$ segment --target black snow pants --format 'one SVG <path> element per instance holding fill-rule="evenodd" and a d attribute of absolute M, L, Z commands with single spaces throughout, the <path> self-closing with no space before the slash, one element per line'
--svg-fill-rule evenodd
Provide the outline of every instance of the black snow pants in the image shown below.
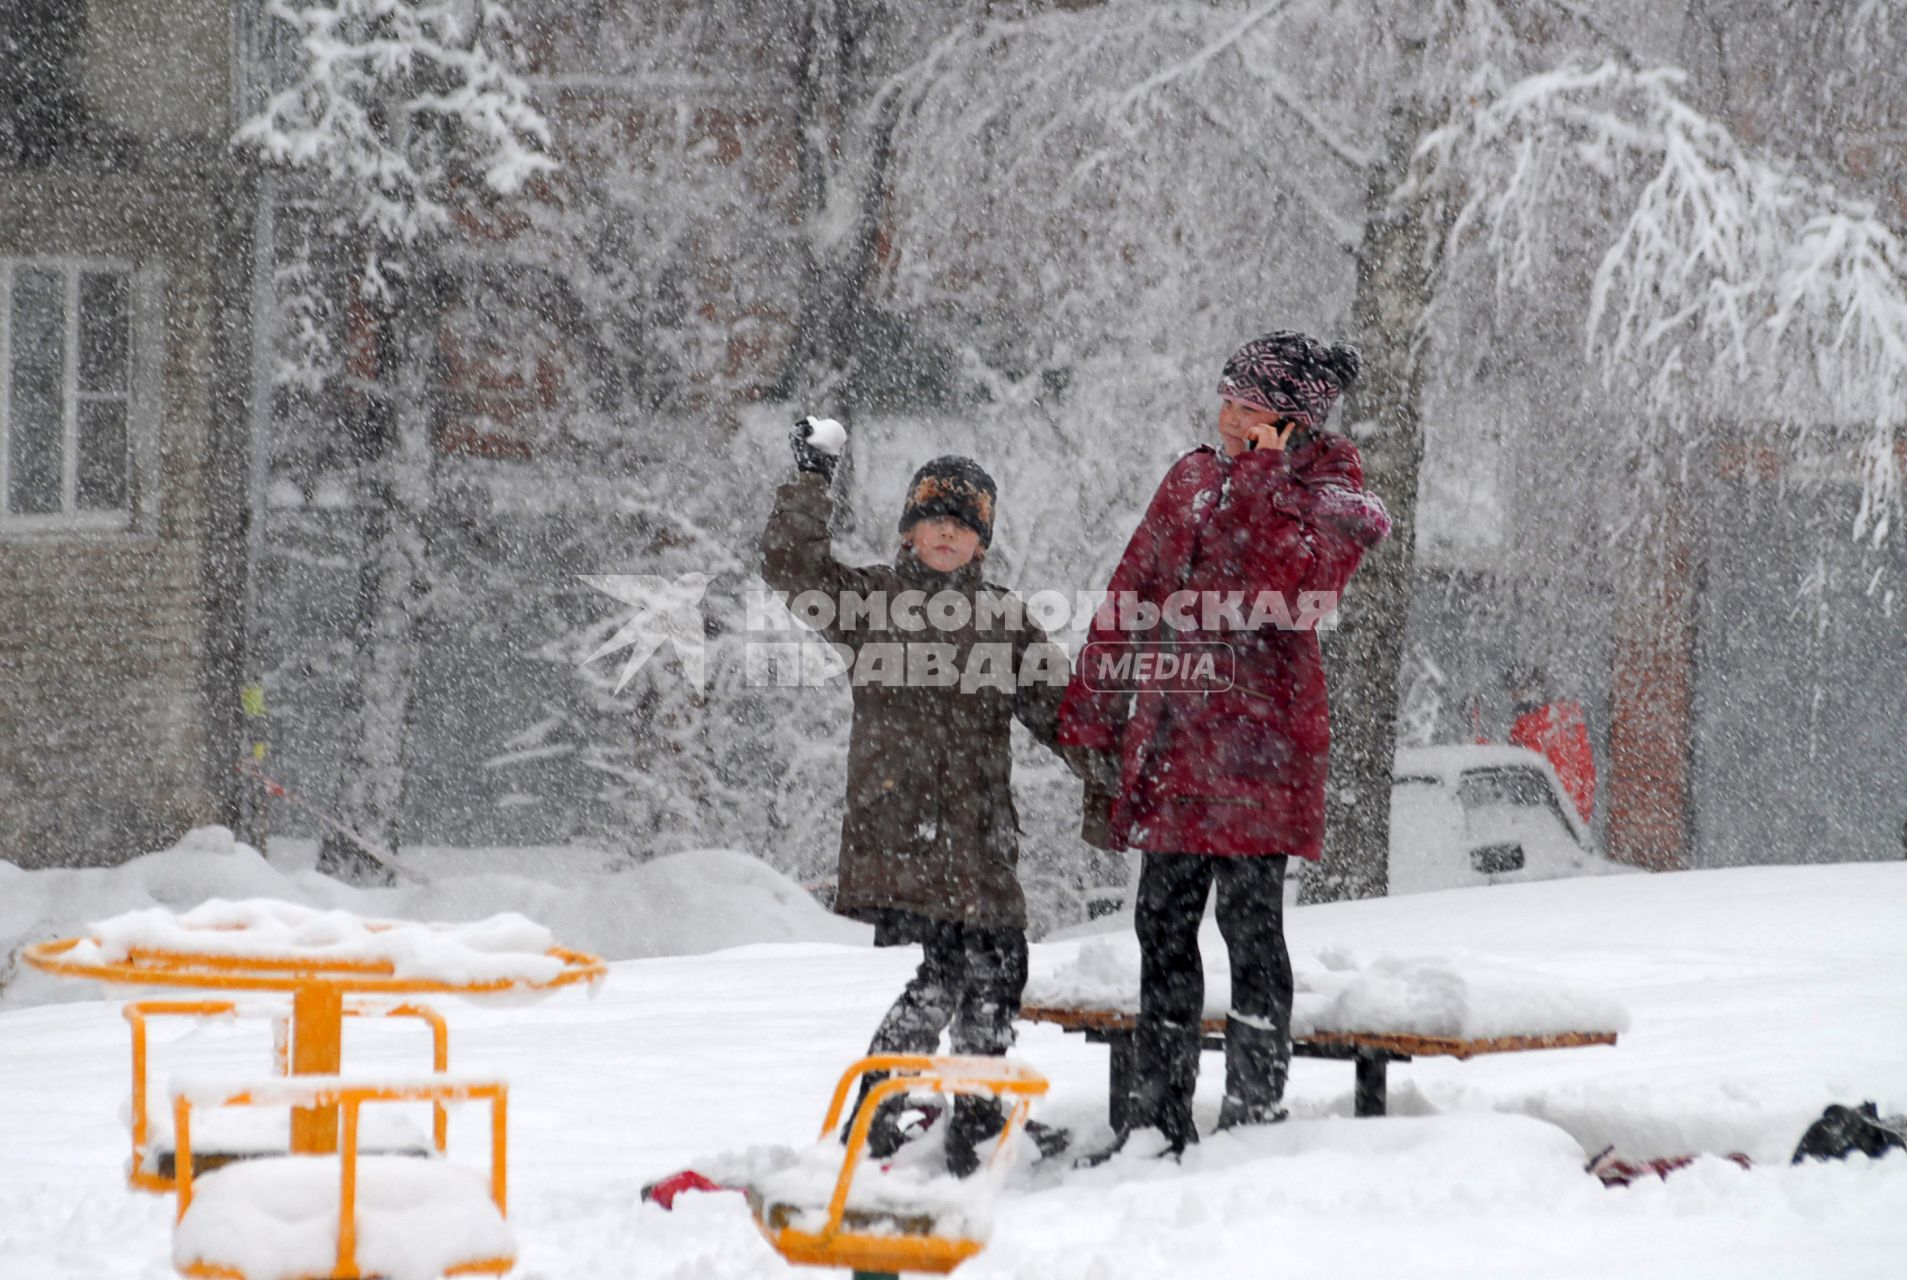
<path fill-rule="evenodd" d="M 1287 859 L 1282 856 L 1233 857 L 1146 852 L 1143 861 L 1135 913 L 1141 952 L 1141 1010 L 1135 1037 L 1134 1081 L 1126 1112 L 1129 1128 L 1156 1126 L 1177 1146 L 1198 1141 L 1191 1110 L 1200 1059 L 1204 980 L 1198 933 L 1208 895 L 1216 882 L 1218 926 L 1229 951 L 1232 995 L 1225 1033 L 1226 1082 L 1221 1124 L 1269 1118 L 1282 1098 L 1289 1069 L 1293 976 L 1283 932 L 1283 889 Z"/>
<path fill-rule="evenodd" d="M 1002 1056 L 1015 1041 L 1014 1024 L 1028 975 L 1028 950 L 1024 931 L 1018 928 L 988 928 L 926 918 L 906 912 L 888 912 L 877 923 L 876 946 L 921 943 L 924 953 L 920 967 L 883 1019 L 869 1044 L 869 1053 L 936 1053 L 943 1031 L 949 1031 L 954 1054 Z M 948 1135 L 948 1144 L 970 1147 L 997 1132 L 1004 1125 L 1004 1111 L 996 1099 L 957 1097 Z M 887 1117 L 877 1117 L 871 1144 L 877 1155 L 898 1144 L 899 1136 L 884 1126 L 901 1108 L 890 1105 Z M 868 1077 L 862 1085 L 862 1099 L 880 1077 Z"/>

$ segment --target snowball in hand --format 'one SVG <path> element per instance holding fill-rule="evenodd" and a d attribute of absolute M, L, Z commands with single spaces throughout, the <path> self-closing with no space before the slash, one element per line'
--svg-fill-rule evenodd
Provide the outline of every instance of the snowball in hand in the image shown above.
<path fill-rule="evenodd" d="M 830 455 L 839 455 L 847 439 L 846 429 L 837 420 L 810 416 L 806 420 L 810 429 L 806 442 L 815 448 Z"/>

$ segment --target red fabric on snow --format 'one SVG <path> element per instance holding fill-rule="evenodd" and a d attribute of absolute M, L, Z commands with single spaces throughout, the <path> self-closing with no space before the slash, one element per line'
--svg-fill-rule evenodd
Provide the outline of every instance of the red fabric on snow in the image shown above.
<path fill-rule="evenodd" d="M 722 1185 L 693 1170 L 684 1169 L 642 1189 L 642 1199 L 656 1204 L 666 1211 L 671 1211 L 676 1197 L 686 1191 L 730 1191 L 739 1189 Z"/>
<path fill-rule="evenodd" d="M 1608 1148 L 1590 1161 L 1585 1171 L 1598 1177 L 1605 1187 L 1624 1187 L 1652 1173 L 1664 1181 L 1672 1173 L 1693 1164 L 1699 1156 L 1693 1154 L 1659 1158 L 1635 1162 L 1626 1161 L 1614 1155 L 1613 1148 Z M 1722 1157 L 1745 1169 L 1753 1168 L 1753 1163 L 1747 1155 L 1737 1152 Z"/>
<path fill-rule="evenodd" d="M 1283 854 L 1315 859 L 1321 855 L 1329 730 L 1325 680 L 1316 630 L 1229 626 L 1142 634 L 1120 630 L 1113 610 L 1126 594 L 1163 607 L 1175 592 L 1192 592 L 1197 622 L 1200 593 L 1242 593 L 1246 617 L 1262 593 L 1281 593 L 1294 620 L 1306 613 L 1306 593 L 1341 593 L 1367 550 L 1388 534 L 1391 522 L 1380 501 L 1363 491 L 1361 461 L 1349 438 L 1321 431 L 1294 451 L 1253 451 L 1231 459 L 1206 446 L 1185 454 L 1165 476 L 1109 583 L 1112 607 L 1096 617 L 1088 642 L 1112 643 L 1169 638 L 1179 643 L 1227 642 L 1233 649 L 1234 687 L 1218 692 L 1182 692 L 1151 682 L 1134 694 L 1090 690 L 1076 670 L 1061 709 L 1060 742 L 1120 755 L 1121 779 L 1110 817 L 1113 847 L 1244 856 Z"/>

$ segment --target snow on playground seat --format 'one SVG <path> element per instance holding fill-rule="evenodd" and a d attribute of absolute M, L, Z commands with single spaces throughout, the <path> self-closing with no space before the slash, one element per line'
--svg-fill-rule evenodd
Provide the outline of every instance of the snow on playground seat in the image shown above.
<path fill-rule="evenodd" d="M 185 1083 L 173 1086 L 174 1124 L 178 1142 L 178 1212 L 173 1241 L 173 1264 L 186 1276 L 209 1280 L 358 1280 L 371 1275 L 391 1280 L 432 1280 L 440 1275 L 503 1274 L 515 1264 L 515 1244 L 506 1215 L 506 1087 L 499 1082 L 438 1077 L 402 1082 L 348 1082 L 335 1077 L 296 1077 L 249 1085 Z M 341 1113 L 340 1154 L 276 1156 L 232 1163 L 205 1175 L 195 1174 L 191 1143 L 193 1107 L 338 1107 Z M 360 1109 L 365 1103 L 449 1103 L 488 1100 L 491 1110 L 490 1179 L 442 1159 L 359 1155 Z"/>
<path fill-rule="evenodd" d="M 939 1093 L 998 1097 L 1011 1105 L 991 1163 L 997 1164 L 1029 1110 L 1032 1099 L 1047 1092 L 1048 1081 L 1026 1067 L 997 1058 L 875 1054 L 850 1065 L 837 1084 L 816 1145 L 783 1166 L 752 1181 L 746 1191 L 758 1225 L 769 1242 L 791 1264 L 851 1269 L 863 1273 L 947 1273 L 985 1247 L 992 1182 L 984 1178 L 958 1180 L 942 1171 L 896 1161 L 857 1181 L 872 1119 L 884 1100 L 902 1094 Z M 835 1137 L 850 1095 L 863 1075 L 886 1072 L 890 1076 L 873 1087 L 856 1114 L 844 1146 Z"/>
<path fill-rule="evenodd" d="M 174 1190 L 176 1159 L 170 1112 L 150 1111 L 149 1023 L 153 1018 L 231 1019 L 246 1018 L 271 1019 L 273 1032 L 273 1070 L 281 1076 L 290 1074 L 290 1013 L 285 1003 L 272 1001 L 150 1000 L 129 1003 L 121 1010 L 131 1027 L 131 1097 L 129 1123 L 132 1147 L 127 1179 L 133 1188 L 162 1194 Z M 236 1123 L 221 1123 L 216 1143 L 206 1142 L 204 1132 L 194 1157 L 196 1173 L 205 1173 L 236 1160 L 286 1152 L 289 1146 L 289 1115 L 261 1114 Z M 416 1001 L 397 1004 L 374 1001 L 348 1001 L 340 1009 L 346 1018 L 399 1018 L 423 1020 L 431 1030 L 433 1071 L 441 1075 L 448 1070 L 448 1026 L 440 1012 Z M 448 1115 L 442 1103 L 435 1103 L 429 1147 L 404 1117 L 378 1116 L 367 1148 L 416 1156 L 445 1151 Z"/>

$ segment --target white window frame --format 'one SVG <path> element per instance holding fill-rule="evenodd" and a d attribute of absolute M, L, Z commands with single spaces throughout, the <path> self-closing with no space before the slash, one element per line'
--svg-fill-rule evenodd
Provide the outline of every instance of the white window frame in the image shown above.
<path fill-rule="evenodd" d="M 154 402 L 150 383 L 155 366 L 157 274 L 123 257 L 21 254 L 0 256 L 0 536 L 48 534 L 113 534 L 150 530 L 156 510 L 154 483 L 157 473 L 153 434 L 147 427 L 147 407 Z M 61 510 L 53 513 L 15 514 L 6 509 L 10 494 L 10 399 L 12 382 L 12 305 L 14 272 L 22 267 L 57 271 L 62 278 L 65 332 L 62 384 Z M 79 407 L 82 399 L 117 399 L 117 394 L 79 391 L 79 282 L 83 273 L 108 271 L 122 274 L 127 280 L 128 329 L 127 410 L 127 505 L 113 510 L 77 509 Z"/>

